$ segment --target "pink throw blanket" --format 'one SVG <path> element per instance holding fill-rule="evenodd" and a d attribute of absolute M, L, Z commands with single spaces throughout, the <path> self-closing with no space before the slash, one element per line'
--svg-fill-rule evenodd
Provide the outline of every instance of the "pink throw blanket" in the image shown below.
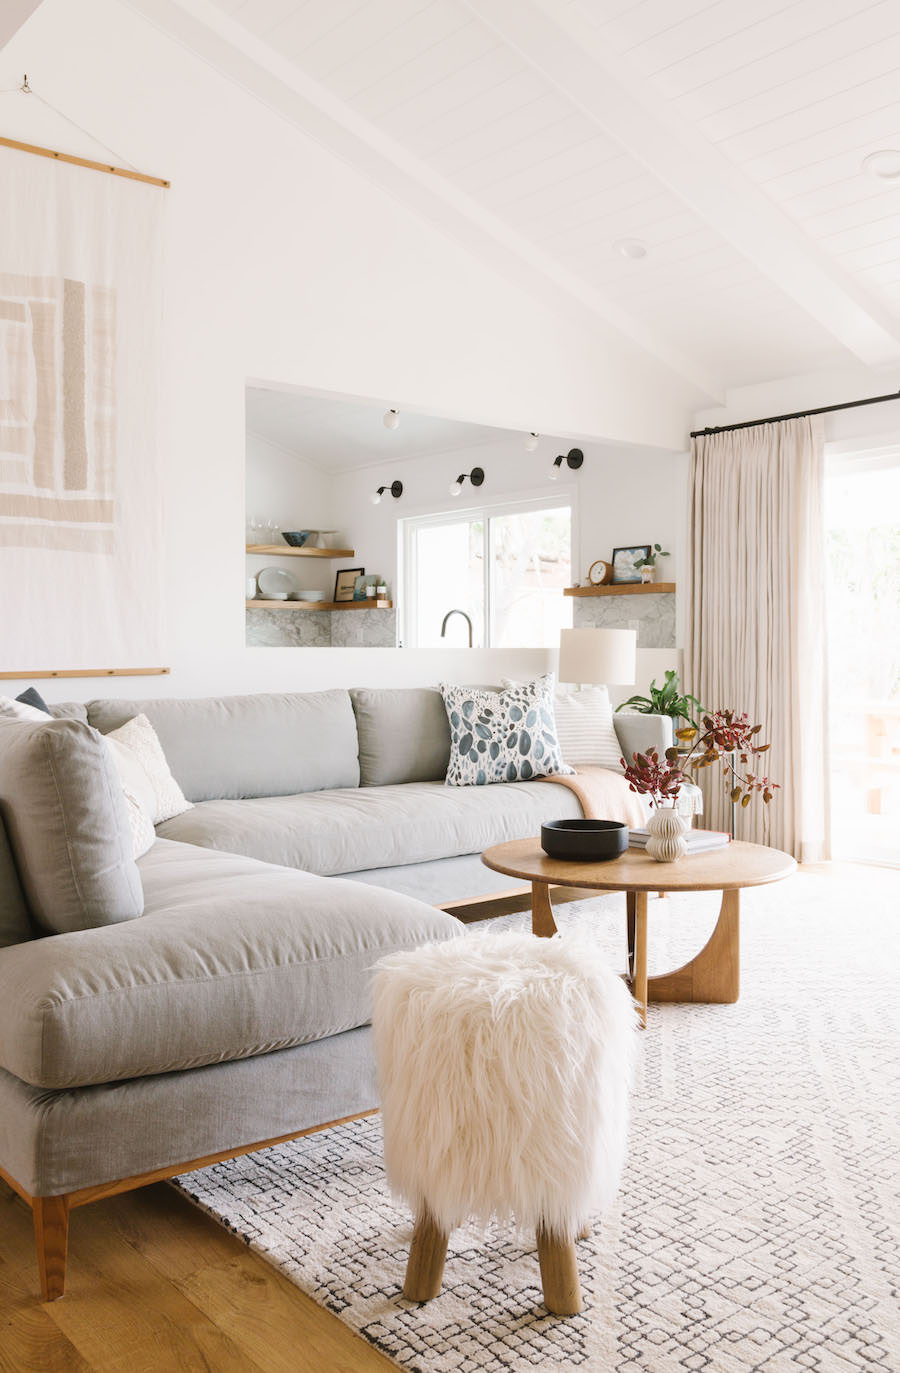
<path fill-rule="evenodd" d="M 623 776 L 602 767 L 586 765 L 579 767 L 576 775 L 557 775 L 545 777 L 539 780 L 568 787 L 578 797 L 585 818 L 615 820 L 626 824 L 631 828 L 643 828 L 646 824 L 646 815 L 637 794 L 631 791 Z"/>

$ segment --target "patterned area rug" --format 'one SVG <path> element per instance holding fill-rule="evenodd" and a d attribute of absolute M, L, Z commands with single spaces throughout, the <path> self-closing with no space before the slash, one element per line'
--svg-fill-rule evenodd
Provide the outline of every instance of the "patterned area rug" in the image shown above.
<path fill-rule="evenodd" d="M 402 1367 L 420 1373 L 504 1373 L 535 1368 L 585 1369 L 598 1373 L 657 1373 L 813 1370 L 828 1373 L 900 1369 L 900 1224 L 898 1218 L 900 1031 L 896 982 L 900 958 L 900 874 L 861 867 L 803 873 L 780 885 L 744 892 L 742 996 L 737 1006 L 651 1006 L 626 1177 L 618 1206 L 577 1248 L 586 1310 L 568 1320 L 548 1315 L 542 1306 L 537 1260 L 530 1238 L 499 1226 L 486 1236 L 466 1229 L 452 1235 L 441 1296 L 415 1307 L 400 1298 L 412 1220 L 385 1190 L 377 1116 L 184 1177 L 186 1194 Z M 674 967 L 697 950 L 714 922 L 718 898 L 706 894 L 650 902 L 651 971 Z M 588 924 L 616 964 L 623 962 L 624 897 L 603 897 L 558 908 L 561 929 Z M 494 927 L 522 923 L 510 916 Z"/>

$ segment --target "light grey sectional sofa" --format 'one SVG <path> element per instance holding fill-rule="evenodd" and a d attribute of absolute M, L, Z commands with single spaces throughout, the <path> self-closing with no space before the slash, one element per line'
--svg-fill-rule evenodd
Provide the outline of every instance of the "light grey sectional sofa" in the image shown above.
<path fill-rule="evenodd" d="M 157 827 L 160 837 L 238 853 L 328 876 L 340 875 L 414 895 L 440 907 L 510 889 L 510 879 L 490 872 L 480 863 L 480 853 L 492 844 L 537 834 L 545 820 L 581 816 L 579 802 L 568 787 L 542 781 L 480 787 L 445 787 L 451 737 L 440 691 L 424 688 L 334 690 L 308 694 L 280 694 L 188 700 L 103 700 L 88 703 L 87 720 L 104 734 L 141 711 L 156 729 L 174 775 L 194 808 Z M 671 721 L 665 716 L 619 715 L 614 724 L 627 758 L 636 749 L 671 744 Z"/>
<path fill-rule="evenodd" d="M 463 927 L 435 906 L 488 890 L 477 855 L 486 844 L 536 833 L 543 819 L 579 813 L 572 791 L 547 782 L 458 789 L 442 785 L 450 738 L 437 692 L 332 692 L 190 701 L 99 701 L 56 709 L 61 717 L 41 724 L 0 722 L 0 1174 L 32 1205 L 44 1297 L 63 1294 L 68 1212 L 85 1202 L 373 1109 L 377 1102 L 369 1040 L 368 970 L 386 952 L 456 936 Z M 141 711 L 150 718 L 192 809 L 159 826 L 153 848 L 134 863 L 122 790 L 100 736 Z M 641 719 L 626 747 L 644 747 L 657 736 L 653 716 Z"/>

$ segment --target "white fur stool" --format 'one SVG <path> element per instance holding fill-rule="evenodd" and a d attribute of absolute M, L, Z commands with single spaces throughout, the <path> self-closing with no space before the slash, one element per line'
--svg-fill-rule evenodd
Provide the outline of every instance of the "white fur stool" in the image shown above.
<path fill-rule="evenodd" d="M 417 1219 L 403 1288 L 406 1299 L 426 1302 L 440 1291 L 449 1232 L 471 1216 L 485 1223 L 493 1216 L 514 1216 L 519 1227 L 536 1229 L 545 1305 L 559 1315 L 582 1310 L 574 1243 L 592 1213 L 605 1209 L 616 1193 L 625 1156 L 629 1092 L 636 1049 L 637 1013 L 624 983 L 606 965 L 591 940 L 571 935 L 546 939 L 518 933 L 476 934 L 385 957 L 375 967 L 373 1021 L 383 1115 L 387 1176 L 393 1190 L 411 1205 Z"/>

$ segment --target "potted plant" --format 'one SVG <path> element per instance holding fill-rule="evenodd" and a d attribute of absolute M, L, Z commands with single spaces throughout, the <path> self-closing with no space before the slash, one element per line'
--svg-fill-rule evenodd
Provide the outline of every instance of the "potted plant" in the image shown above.
<path fill-rule="evenodd" d="M 653 582 L 655 575 L 656 565 L 657 559 L 662 557 L 666 558 L 671 556 L 670 552 L 662 549 L 659 543 L 653 544 L 650 552 L 645 558 L 639 569 L 642 583 Z"/>
<path fill-rule="evenodd" d="M 629 708 L 639 713 L 669 715 L 676 724 L 680 720 L 694 730 L 700 729 L 692 712 L 703 713 L 705 709 L 694 695 L 681 693 L 678 675 L 675 670 L 667 670 L 663 687 L 657 687 L 655 679 L 650 682 L 649 696 L 634 696 L 617 707 L 617 712 Z"/>
<path fill-rule="evenodd" d="M 756 742 L 762 728 L 760 724 L 750 726 L 748 714 L 724 709 L 703 715 L 701 727 L 687 726 L 676 731 L 676 738 L 691 745 L 685 755 L 674 747 L 666 749 L 663 761 L 655 750 L 634 754 L 630 764 L 621 759 L 625 777 L 632 791 L 650 796 L 653 812 L 649 824 L 648 854 L 659 861 L 674 861 L 686 852 L 684 837 L 685 822 L 674 806 L 681 788 L 687 779 L 687 768 L 702 769 L 720 762 L 731 800 L 746 808 L 757 793 L 768 806 L 780 784 L 748 771 L 747 766 L 755 757 L 769 750 L 770 745 Z"/>

